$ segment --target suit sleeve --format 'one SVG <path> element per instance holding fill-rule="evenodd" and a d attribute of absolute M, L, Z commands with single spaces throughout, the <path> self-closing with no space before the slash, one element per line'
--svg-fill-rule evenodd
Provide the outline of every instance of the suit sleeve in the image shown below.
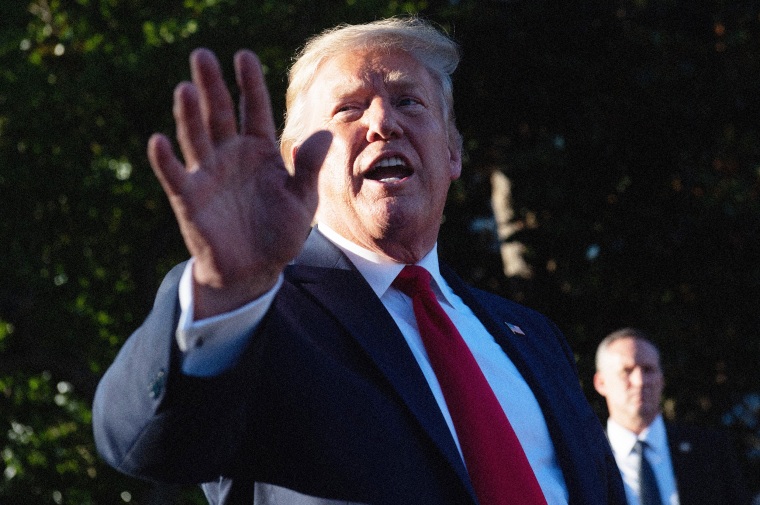
<path fill-rule="evenodd" d="M 93 404 L 93 429 L 98 452 L 111 466 L 129 475 L 152 480 L 181 483 L 195 483 L 214 479 L 223 472 L 224 462 L 230 460 L 238 445 L 242 423 L 234 421 L 245 415 L 246 403 L 234 395 L 240 380 L 234 368 L 217 376 L 209 378 L 190 377 L 181 373 L 181 354 L 176 342 L 175 333 L 179 312 L 177 288 L 184 265 L 178 265 L 167 275 L 158 291 L 152 311 L 143 324 L 126 342 L 98 385 Z"/>

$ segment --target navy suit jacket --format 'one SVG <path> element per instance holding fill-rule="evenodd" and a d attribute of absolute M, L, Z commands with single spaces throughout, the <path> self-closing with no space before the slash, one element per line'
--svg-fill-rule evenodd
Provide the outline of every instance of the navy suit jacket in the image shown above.
<path fill-rule="evenodd" d="M 151 314 L 126 343 L 98 386 L 93 409 L 95 438 L 101 455 L 118 470 L 143 478 L 180 483 L 207 483 L 204 488 L 211 503 L 271 503 L 308 504 L 344 503 L 456 505 L 477 504 L 468 475 L 446 424 L 425 379 L 397 326 L 376 295 L 344 254 L 318 232 L 312 231 L 298 259 L 285 269 L 285 282 L 236 365 L 222 374 L 208 379 L 182 375 L 174 334 L 179 313 L 177 291 L 182 264 L 169 273 L 160 288 Z M 601 425 L 581 391 L 571 350 L 557 328 L 544 316 L 505 299 L 472 288 L 443 266 L 442 273 L 456 293 L 468 304 L 521 372 L 541 406 L 569 492 L 571 505 L 625 504 L 621 478 Z M 517 324 L 526 335 L 514 335 L 505 323 Z"/>
<path fill-rule="evenodd" d="M 749 491 L 735 456 L 735 448 L 726 433 L 708 428 L 683 424 L 665 423 L 670 453 L 681 505 L 749 505 L 751 499 Z"/>

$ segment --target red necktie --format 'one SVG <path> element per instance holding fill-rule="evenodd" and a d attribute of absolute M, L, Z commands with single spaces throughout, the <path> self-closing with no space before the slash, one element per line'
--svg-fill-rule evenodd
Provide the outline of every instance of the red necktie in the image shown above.
<path fill-rule="evenodd" d="M 456 328 L 440 306 L 430 286 L 431 274 L 420 266 L 406 266 L 392 284 L 411 298 L 420 333 L 433 368 L 441 386 L 445 400 L 451 414 L 466 465 L 480 505 L 513 505 L 546 504 L 546 500 L 521 446 L 502 408 L 469 349 Z"/>

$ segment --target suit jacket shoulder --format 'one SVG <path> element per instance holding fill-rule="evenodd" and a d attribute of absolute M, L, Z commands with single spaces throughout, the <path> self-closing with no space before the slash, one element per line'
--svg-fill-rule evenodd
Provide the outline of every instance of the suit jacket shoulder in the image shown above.
<path fill-rule="evenodd" d="M 665 422 L 667 438 L 681 505 L 708 505 L 729 504 L 748 505 L 750 501 L 750 494 L 735 453 L 737 448 L 725 431 L 713 428 L 682 423 Z"/>
<path fill-rule="evenodd" d="M 205 487 L 224 503 L 253 489 L 266 490 L 289 503 L 319 504 L 340 501 L 386 504 L 473 505 L 477 503 L 464 465 L 426 381 L 400 331 L 373 291 L 341 251 L 316 231 L 311 234 L 300 257 L 285 270 L 285 282 L 236 365 L 217 377 L 198 378 L 182 375 L 174 335 L 177 322 L 177 285 L 182 267 L 168 274 L 152 311 L 141 327 L 131 336 L 98 386 L 93 419 L 99 451 L 112 465 L 125 472 L 145 478 L 182 483 L 215 481 L 220 484 Z M 447 281 L 473 310 L 526 379 L 542 408 L 568 488 L 571 504 L 624 504 L 622 483 L 599 422 L 582 393 L 568 346 L 558 329 L 542 315 L 507 300 L 471 288 L 447 270 Z M 519 326 L 520 332 L 511 331 L 507 323 Z"/>

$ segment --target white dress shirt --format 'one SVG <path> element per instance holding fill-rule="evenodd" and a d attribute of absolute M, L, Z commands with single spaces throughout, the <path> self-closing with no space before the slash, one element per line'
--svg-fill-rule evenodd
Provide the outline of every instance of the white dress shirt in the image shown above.
<path fill-rule="evenodd" d="M 568 503 L 568 492 L 542 412 L 531 390 L 514 365 L 479 320 L 449 286 L 440 274 L 436 246 L 418 264 L 430 272 L 433 279 L 433 289 L 443 308 L 457 328 L 470 349 L 503 408 L 524 450 L 548 503 L 561 505 Z M 267 294 L 236 311 L 197 322 L 192 321 L 192 264 L 186 268 L 180 283 L 180 301 L 182 313 L 176 339 L 184 353 L 183 371 L 191 375 L 208 376 L 220 373 L 233 364 L 255 327 L 269 308 L 282 280 Z M 320 232 L 344 252 L 370 285 L 399 327 L 426 379 L 458 447 L 459 443 L 450 414 L 438 381 L 430 363 L 418 330 L 410 298 L 390 285 L 404 266 L 350 242 L 323 224 L 318 224 Z M 521 339 L 531 336 L 516 335 Z"/>
<path fill-rule="evenodd" d="M 668 505 L 680 505 L 670 454 L 664 422 L 659 414 L 652 423 L 638 436 L 611 419 L 607 420 L 607 434 L 619 469 L 623 479 L 628 505 L 639 505 L 639 473 L 640 455 L 632 449 L 638 439 L 647 442 L 647 458 L 654 472 L 661 498 L 662 503 Z"/>

